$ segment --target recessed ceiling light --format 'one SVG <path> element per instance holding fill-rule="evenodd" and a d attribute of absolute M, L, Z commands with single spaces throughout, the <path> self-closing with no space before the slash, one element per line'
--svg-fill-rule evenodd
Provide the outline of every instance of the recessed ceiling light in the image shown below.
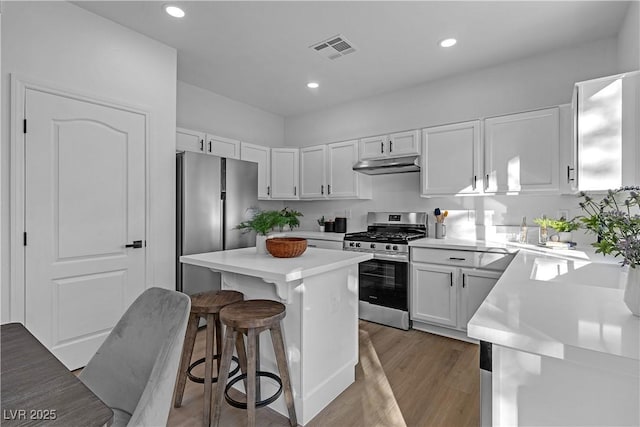
<path fill-rule="evenodd" d="M 172 5 L 165 5 L 164 8 L 166 13 L 173 17 L 180 18 L 184 17 L 185 16 L 185 12 L 180 8 L 176 6 Z"/>
<path fill-rule="evenodd" d="M 319 84 L 316 82 L 309 82 L 308 84 L 307 82 L 307 87 L 311 89 L 315 89 L 319 87 Z"/>
<path fill-rule="evenodd" d="M 439 43 L 440 46 L 446 48 L 454 46 L 457 42 L 458 41 L 454 38 L 448 38 L 441 40 Z"/>

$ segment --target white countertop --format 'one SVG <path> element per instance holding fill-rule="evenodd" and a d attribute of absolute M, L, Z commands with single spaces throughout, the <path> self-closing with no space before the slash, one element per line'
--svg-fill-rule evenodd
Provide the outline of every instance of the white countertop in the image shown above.
<path fill-rule="evenodd" d="M 448 238 L 440 239 L 431 238 L 427 237 L 428 238 L 417 239 L 409 242 L 409 247 L 433 248 L 459 250 L 486 251 L 490 249 L 501 248 L 499 249 L 507 248 L 507 244 L 503 243 L 490 242 L 475 240 L 469 240 Z M 512 249 L 508 252 L 514 252 L 518 249 Z"/>
<path fill-rule="evenodd" d="M 315 231 L 293 230 L 295 231 L 291 231 L 283 232 L 283 235 L 294 237 L 298 237 L 310 239 L 324 240 L 335 241 L 343 241 L 346 233 L 323 232 Z M 276 234 L 272 236 L 277 237 Z"/>
<path fill-rule="evenodd" d="M 632 361 L 636 364 L 640 357 L 640 318 L 632 315 L 623 301 L 622 269 L 619 265 L 596 254 L 589 254 L 579 251 L 543 251 L 522 248 L 468 324 L 468 336 L 514 349 L 561 359 L 585 360 L 599 355 L 618 356 Z"/>
<path fill-rule="evenodd" d="M 259 277 L 270 281 L 289 282 L 335 270 L 365 261 L 372 258 L 372 254 L 356 252 L 346 252 L 328 249 L 308 248 L 300 257 L 290 258 L 275 258 L 268 254 L 258 254 L 255 247 L 180 256 L 180 262 L 205 267 L 217 270 Z"/>

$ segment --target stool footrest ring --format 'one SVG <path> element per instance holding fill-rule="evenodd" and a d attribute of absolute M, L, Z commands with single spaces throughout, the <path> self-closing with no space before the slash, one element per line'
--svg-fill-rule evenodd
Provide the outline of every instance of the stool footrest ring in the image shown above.
<path fill-rule="evenodd" d="M 282 394 L 283 386 L 280 377 L 270 372 L 260 371 L 256 371 L 256 380 L 259 381 L 259 377 L 267 377 L 275 380 L 278 384 L 279 388 L 272 396 L 260 401 L 256 401 L 255 406 L 257 408 L 266 406 L 274 402 Z M 247 404 L 236 400 L 230 397 L 228 393 L 232 386 L 237 382 L 246 378 L 247 374 L 241 374 L 229 382 L 225 388 L 224 395 L 226 401 L 232 406 L 242 409 L 247 409 Z"/>
<path fill-rule="evenodd" d="M 191 371 L 197 366 L 205 362 L 205 358 L 201 358 L 189 365 L 189 367 L 187 370 L 187 377 L 192 381 L 197 383 L 204 384 L 204 377 L 199 377 L 192 374 Z M 236 356 L 232 356 L 232 361 L 236 363 L 236 367 L 229 373 L 228 378 L 232 377 L 238 373 L 240 368 L 238 360 Z M 216 383 L 219 377 L 212 377 L 212 383 Z M 220 355 L 214 355 L 212 359 L 216 360 L 220 358 Z"/>

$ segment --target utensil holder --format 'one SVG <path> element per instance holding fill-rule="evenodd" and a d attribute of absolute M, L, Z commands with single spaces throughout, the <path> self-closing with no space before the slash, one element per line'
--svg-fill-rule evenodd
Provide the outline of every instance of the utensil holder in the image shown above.
<path fill-rule="evenodd" d="M 442 223 L 436 223 L 435 226 L 435 238 L 438 239 L 442 239 L 446 237 L 446 226 Z"/>

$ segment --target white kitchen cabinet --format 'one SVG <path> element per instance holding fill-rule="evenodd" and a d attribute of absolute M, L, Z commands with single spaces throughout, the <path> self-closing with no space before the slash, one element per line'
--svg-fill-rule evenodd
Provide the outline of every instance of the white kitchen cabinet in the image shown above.
<path fill-rule="evenodd" d="M 267 147 L 241 142 L 241 160 L 246 161 L 254 162 L 258 164 L 258 199 L 270 199 L 270 187 L 271 176 L 270 167 L 271 162 L 270 159 L 271 149 Z"/>
<path fill-rule="evenodd" d="M 459 328 L 465 330 L 467 329 L 467 324 L 497 282 L 501 275 L 501 272 L 470 269 L 461 269 L 461 282 L 462 288 L 461 292 L 460 305 L 458 324 Z"/>
<path fill-rule="evenodd" d="M 299 186 L 299 149 L 295 148 L 271 148 L 271 199 L 295 200 L 299 198 L 298 188 Z"/>
<path fill-rule="evenodd" d="M 371 198 L 371 177 L 353 171 L 352 166 L 357 162 L 358 150 L 358 140 L 333 143 L 319 146 L 307 147 L 300 149 L 300 184 L 301 188 L 300 199 L 347 199 Z"/>
<path fill-rule="evenodd" d="M 205 148 L 206 134 L 201 132 L 191 130 L 183 128 L 176 128 L 176 149 L 181 151 L 185 151 L 205 153 Z"/>
<path fill-rule="evenodd" d="M 357 198 L 364 199 L 372 197 L 371 176 L 358 173 L 353 171 L 353 165 L 358 161 L 358 140 L 347 141 L 334 143 L 327 145 L 327 163 L 326 176 L 327 182 L 327 197 L 331 199 L 353 199 Z"/>
<path fill-rule="evenodd" d="M 503 193 L 559 193 L 559 118 L 558 107 L 489 118 L 485 120 L 484 133 L 485 158 L 484 165 L 485 191 Z"/>
<path fill-rule="evenodd" d="M 412 155 L 418 155 L 420 152 L 420 130 L 413 130 L 384 135 L 369 137 L 360 139 L 359 144 L 359 156 L 360 160 L 398 157 Z"/>
<path fill-rule="evenodd" d="M 423 129 L 421 177 L 421 196 L 468 194 L 478 194 L 482 192 L 482 161 L 481 126 L 479 120 L 440 126 Z"/>
<path fill-rule="evenodd" d="M 318 146 L 306 147 L 300 149 L 300 199 L 317 199 L 324 198 L 326 193 L 326 180 L 327 158 L 326 154 L 327 150 L 327 145 L 322 145 Z"/>
<path fill-rule="evenodd" d="M 574 112 L 570 104 L 564 104 L 559 106 L 559 127 L 560 149 L 560 190 L 562 194 L 575 194 L 578 190 L 577 169 L 576 171 L 577 159 L 577 147 L 575 141 L 575 128 L 576 124 L 573 118 Z"/>
<path fill-rule="evenodd" d="M 458 268 L 418 263 L 412 263 L 411 270 L 411 319 L 453 327 L 457 327 L 457 285 L 459 272 Z"/>
<path fill-rule="evenodd" d="M 574 92 L 574 113 L 577 156 L 577 187 L 583 191 L 600 191 L 629 185 L 634 186 L 640 182 L 640 126 L 637 121 L 640 114 L 640 71 L 636 71 L 577 83 Z"/>
<path fill-rule="evenodd" d="M 240 159 L 240 141 L 232 139 L 217 136 L 193 130 L 182 128 L 176 128 L 176 149 L 180 150 L 203 153 L 233 159 Z"/>
<path fill-rule="evenodd" d="M 231 139 L 208 134 L 207 135 L 207 154 L 233 159 L 240 159 L 240 150 L 241 146 L 239 141 Z"/>

